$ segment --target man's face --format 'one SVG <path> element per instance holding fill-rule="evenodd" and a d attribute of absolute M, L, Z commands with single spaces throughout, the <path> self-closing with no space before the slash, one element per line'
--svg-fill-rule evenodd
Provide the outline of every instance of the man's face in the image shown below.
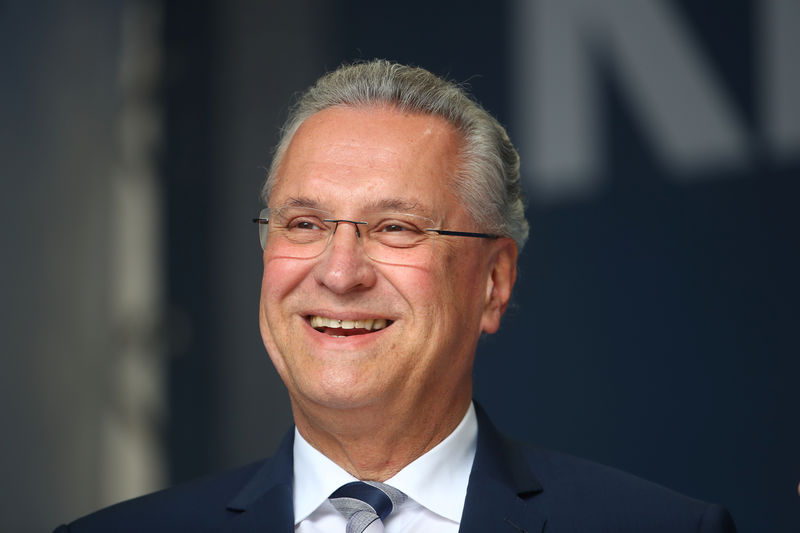
<path fill-rule="evenodd" d="M 312 259 L 288 258 L 267 241 L 263 256 L 264 265 L 260 309 L 260 326 L 264 343 L 290 394 L 296 412 L 321 407 L 345 409 L 380 405 L 402 410 L 418 409 L 434 402 L 457 402 L 462 410 L 471 395 L 471 372 L 475 348 L 481 331 L 495 332 L 512 286 L 516 249 L 509 239 L 492 240 L 439 236 L 428 259 L 413 266 L 378 263 L 366 256 L 353 224 L 341 223 L 323 253 Z M 449 181 L 455 171 L 460 138 L 454 128 L 441 118 L 381 108 L 339 108 L 326 109 L 307 119 L 296 134 L 282 162 L 270 200 L 271 208 L 301 202 L 332 213 L 336 219 L 361 220 L 367 205 L 398 204 L 434 220 L 441 229 L 480 231 L 450 191 Z M 324 328 L 340 321 L 385 321 L 387 326 L 379 330 Z M 498 275 L 498 261 L 507 272 Z"/>

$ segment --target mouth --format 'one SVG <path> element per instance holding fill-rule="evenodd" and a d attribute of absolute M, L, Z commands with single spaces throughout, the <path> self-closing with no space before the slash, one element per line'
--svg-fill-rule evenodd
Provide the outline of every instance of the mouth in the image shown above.
<path fill-rule="evenodd" d="M 311 315 L 306 317 L 311 327 L 320 332 L 335 337 L 345 337 L 369 334 L 383 329 L 392 324 L 392 321 L 382 318 L 359 319 L 357 320 L 337 319 L 316 315 Z"/>

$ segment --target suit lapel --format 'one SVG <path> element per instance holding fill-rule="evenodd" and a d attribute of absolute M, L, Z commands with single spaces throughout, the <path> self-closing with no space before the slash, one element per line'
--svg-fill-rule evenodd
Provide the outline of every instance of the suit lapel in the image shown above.
<path fill-rule="evenodd" d="M 294 531 L 293 496 L 293 472 L 292 453 L 294 433 L 292 429 L 283 440 L 276 454 L 270 459 L 266 460 L 261 468 L 228 505 L 227 509 L 235 515 L 223 531 L 231 533 L 241 533 L 255 531 L 266 533 L 289 533 Z"/>
<path fill-rule="evenodd" d="M 475 459 L 470 477 L 459 533 L 484 533 L 488 531 L 503 533 L 542 533 L 546 519 L 527 502 L 543 490 L 533 475 L 518 445 L 501 435 L 480 406 L 475 404 L 478 421 L 478 440 Z M 292 485 L 293 481 L 292 447 L 294 434 L 293 429 L 284 439 L 277 453 L 270 459 L 265 461 L 262 467 L 227 506 L 233 517 L 223 531 L 230 533 L 257 531 L 265 533 L 291 533 L 294 529 Z"/>
<path fill-rule="evenodd" d="M 541 533 L 547 520 L 527 502 L 542 491 L 542 487 L 533 475 L 518 445 L 502 436 L 494 426 L 480 406 L 476 404 L 476 412 L 478 419 L 478 440 L 475 459 L 470 477 L 459 533 L 484 533 L 488 531 L 503 533 Z"/>

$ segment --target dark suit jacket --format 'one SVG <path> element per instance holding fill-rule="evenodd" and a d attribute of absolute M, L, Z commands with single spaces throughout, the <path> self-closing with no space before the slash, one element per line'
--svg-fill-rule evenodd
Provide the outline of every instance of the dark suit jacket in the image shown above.
<path fill-rule="evenodd" d="M 482 410 L 478 407 L 478 445 L 469 483 L 460 529 L 461 533 L 606 532 L 664 532 L 734 532 L 735 528 L 729 515 L 722 507 L 695 500 L 617 470 L 565 455 L 515 443 L 499 433 Z M 54 533 L 171 532 L 241 532 L 288 533 L 293 531 L 292 468 L 293 432 L 289 432 L 274 457 L 222 475 L 158 492 L 115 505 L 58 528 Z"/>

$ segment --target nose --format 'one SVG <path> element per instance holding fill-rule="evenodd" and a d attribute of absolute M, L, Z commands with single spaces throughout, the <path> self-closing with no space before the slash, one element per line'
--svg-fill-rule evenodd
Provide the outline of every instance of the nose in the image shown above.
<path fill-rule="evenodd" d="M 336 224 L 327 246 L 316 265 L 314 274 L 317 281 L 335 293 L 343 294 L 356 290 L 364 289 L 373 286 L 376 280 L 376 274 L 373 263 L 366 255 L 361 241 L 364 237 L 356 222 L 340 220 Z"/>

